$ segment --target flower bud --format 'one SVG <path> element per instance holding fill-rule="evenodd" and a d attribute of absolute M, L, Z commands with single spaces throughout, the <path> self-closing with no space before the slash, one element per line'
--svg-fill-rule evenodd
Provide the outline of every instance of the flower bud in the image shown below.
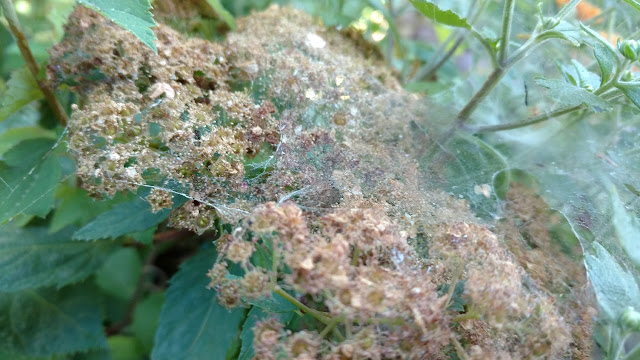
<path fill-rule="evenodd" d="M 640 312 L 636 311 L 633 307 L 627 307 L 620 315 L 619 322 L 622 326 L 636 332 L 640 331 Z"/>
<path fill-rule="evenodd" d="M 559 23 L 559 22 L 555 17 L 552 17 L 544 19 L 543 24 L 543 29 L 545 30 L 549 30 L 555 28 Z"/>
<path fill-rule="evenodd" d="M 640 42 L 636 40 L 627 40 L 621 41 L 618 38 L 617 45 L 618 49 L 621 54 L 626 58 L 632 61 L 638 60 L 640 57 Z"/>

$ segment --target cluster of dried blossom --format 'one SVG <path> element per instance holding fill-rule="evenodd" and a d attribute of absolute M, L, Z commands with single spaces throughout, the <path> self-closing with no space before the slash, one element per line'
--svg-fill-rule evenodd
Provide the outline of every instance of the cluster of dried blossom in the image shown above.
<path fill-rule="evenodd" d="M 404 92 L 390 70 L 375 56 L 364 56 L 350 35 L 312 24 L 312 18 L 288 8 L 273 8 L 238 20 L 238 32 L 230 33 L 222 44 L 187 37 L 161 24 L 156 30 L 158 55 L 138 45 L 132 35 L 88 9 L 78 7 L 70 18 L 65 41 L 53 49 L 48 71 L 50 78 L 68 84 L 80 95 L 69 126 L 69 148 L 78 155 L 77 173 L 84 187 L 98 195 L 149 187 L 153 189 L 147 197 L 154 211 L 174 207 L 172 193 L 186 194 L 189 201 L 173 210 L 170 225 L 202 232 L 213 228 L 217 219 L 239 226 L 216 242 L 220 256 L 208 275 L 221 303 L 228 307 L 243 306 L 281 289 L 310 306 L 331 330 L 330 337 L 303 326 L 292 331 L 275 319 L 264 320 L 254 327 L 254 348 L 258 359 L 278 358 L 283 354 L 296 359 L 325 358 L 329 359 L 444 358 L 453 348 L 473 359 L 496 359 L 588 357 L 588 317 L 576 319 L 579 314 L 560 305 L 538 277 L 529 277 L 526 250 L 510 251 L 509 240 L 518 229 L 502 227 L 500 238 L 479 224 L 466 203 L 430 186 L 429 181 L 440 174 L 426 174 L 419 161 L 426 154 L 429 138 L 410 125 L 422 123 L 429 111 L 421 100 Z M 450 308 L 453 293 L 438 291 L 442 286 L 464 283 L 464 310 Z M 258 251 L 274 253 L 275 265 L 259 266 L 254 259 Z M 229 270 L 239 267 L 241 277 L 230 276 Z"/>

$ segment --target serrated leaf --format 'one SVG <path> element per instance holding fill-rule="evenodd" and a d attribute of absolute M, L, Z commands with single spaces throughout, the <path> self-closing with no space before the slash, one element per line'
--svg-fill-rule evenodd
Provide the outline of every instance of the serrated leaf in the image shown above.
<path fill-rule="evenodd" d="M 556 79 L 551 79 L 537 78 L 535 81 L 538 85 L 549 89 L 549 97 L 556 102 L 568 106 L 585 105 L 595 112 L 611 111 L 613 108 L 609 103 L 585 89 Z"/>
<path fill-rule="evenodd" d="M 106 348 L 107 344 L 102 325 L 102 318 L 98 298 L 93 295 L 96 290 L 83 286 L 64 287 L 58 291 L 51 289 L 35 291 L 31 290 L 0 294 L 0 349 L 24 355 L 49 357 L 55 354 L 67 354 L 99 348 Z"/>
<path fill-rule="evenodd" d="M 594 55 L 598 63 L 600 69 L 601 75 L 601 85 L 608 81 L 612 77 L 614 70 L 617 65 L 618 59 L 617 55 L 610 50 L 611 49 L 597 41 L 594 45 Z"/>
<path fill-rule="evenodd" d="M 104 261 L 101 268 L 97 270 L 95 277 L 95 282 L 98 287 L 107 294 L 120 299 L 125 300 L 131 299 L 135 291 L 138 280 L 142 272 L 142 263 L 136 251 L 131 248 L 122 248 L 111 253 L 109 257 Z"/>
<path fill-rule="evenodd" d="M 31 127 L 11 128 L 0 134 L 0 155 L 2 155 L 14 146 L 23 141 L 28 140 L 41 138 L 56 140 L 56 134 L 52 131 L 36 126 L 29 126 Z"/>
<path fill-rule="evenodd" d="M 611 199 L 612 197 L 613 223 L 614 227 L 618 239 L 631 259 L 636 265 L 640 266 L 640 242 L 637 240 L 640 239 L 640 223 L 636 217 L 626 209 L 624 204 L 619 197 L 615 186 L 612 190 Z"/>
<path fill-rule="evenodd" d="M 73 235 L 74 239 L 83 240 L 92 240 L 108 238 L 116 238 L 126 234 L 143 231 L 160 223 L 168 217 L 171 211 L 170 209 L 164 209 L 152 214 L 151 207 L 147 201 L 138 198 L 130 202 L 119 204 L 112 209 L 100 215 L 78 231 Z"/>
<path fill-rule="evenodd" d="M 15 146 L 5 154 L 4 160 L 7 165 L 0 164 L 0 226 L 19 214 L 36 215 L 42 217 L 46 216 L 53 205 L 54 201 L 55 190 L 60 180 L 62 173 L 59 161 L 55 155 L 46 153 L 53 147 L 53 142 L 48 140 L 41 139 L 24 141 Z"/>
<path fill-rule="evenodd" d="M 18 228 L 10 224 L 0 227 L 0 291 L 16 291 L 35 288 L 54 286 L 58 288 L 71 283 L 77 282 L 91 275 L 103 262 L 114 246 L 111 242 L 102 242 L 90 243 L 70 240 L 74 229 L 68 229 L 51 235 L 46 228 Z"/>
<path fill-rule="evenodd" d="M 637 107 L 640 108 L 640 86 L 636 86 L 621 84 L 617 84 L 617 88 L 622 91 L 625 96 Z"/>
<path fill-rule="evenodd" d="M 56 232 L 69 225 L 83 225 L 101 213 L 103 213 L 122 201 L 123 196 L 117 195 L 112 199 L 104 200 L 98 200 L 91 198 L 84 189 L 63 184 L 56 191 L 56 199 L 59 201 L 53 214 L 49 227 L 49 232 Z"/>
<path fill-rule="evenodd" d="M 78 0 L 79 3 L 97 11 L 105 17 L 119 25 L 126 30 L 130 32 L 157 53 L 157 49 L 155 43 L 156 38 L 151 28 L 157 26 L 150 11 L 151 7 L 149 0 L 120 0 L 116 1 L 108 0 Z"/>
<path fill-rule="evenodd" d="M 451 10 L 443 10 L 431 1 L 423 0 L 410 0 L 410 3 L 425 16 L 441 24 L 468 29 L 472 28 L 471 27 L 467 20 Z"/>
<path fill-rule="evenodd" d="M 215 261 L 217 255 L 214 248 L 201 249 L 197 255 L 183 264 L 177 274 L 172 278 L 170 286 L 166 294 L 166 300 L 161 313 L 152 356 L 152 360 L 195 359 L 224 360 L 227 350 L 237 336 L 245 317 L 245 310 L 241 308 L 235 309 L 230 311 L 219 304 L 215 292 L 206 288 L 209 281 L 205 275 Z"/>
<path fill-rule="evenodd" d="M 610 320 L 616 320 L 621 311 L 628 306 L 632 306 L 637 309 L 640 308 L 640 291 L 634 277 L 620 266 L 604 247 L 597 243 L 594 244 L 596 255 L 587 255 L 585 261 L 589 277 L 595 291 L 600 306 Z"/>
<path fill-rule="evenodd" d="M 43 95 L 33 77 L 26 67 L 24 67 L 13 72 L 7 84 L 7 89 L 3 94 L 3 99 L 0 105 L 0 122 L 1 122 L 20 109 L 30 103 L 43 97 Z"/>
<path fill-rule="evenodd" d="M 287 324 L 296 313 L 291 312 L 272 314 L 258 307 L 254 306 L 250 310 L 242 327 L 241 340 L 241 349 L 237 360 L 249 360 L 253 358 L 255 354 L 253 346 L 254 333 L 253 328 L 257 322 L 274 317 L 279 320 L 283 324 Z"/>

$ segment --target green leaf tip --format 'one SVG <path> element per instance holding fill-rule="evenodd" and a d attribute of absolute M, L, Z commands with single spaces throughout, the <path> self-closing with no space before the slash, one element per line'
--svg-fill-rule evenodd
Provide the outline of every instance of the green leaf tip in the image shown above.
<path fill-rule="evenodd" d="M 79 3 L 98 12 L 134 35 L 157 54 L 157 49 L 155 43 L 156 38 L 151 28 L 157 26 L 150 9 L 152 8 L 149 0 L 119 0 L 115 1 L 103 0 L 78 0 Z"/>
<path fill-rule="evenodd" d="M 451 10 L 444 10 L 432 2 L 425 0 L 410 0 L 410 3 L 425 16 L 441 24 L 468 29 L 471 29 L 471 25 L 468 23 L 467 19 L 462 17 L 458 14 Z"/>

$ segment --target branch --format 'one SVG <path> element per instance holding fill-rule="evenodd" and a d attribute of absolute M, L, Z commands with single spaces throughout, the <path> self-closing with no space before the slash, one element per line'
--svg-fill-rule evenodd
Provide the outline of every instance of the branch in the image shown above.
<path fill-rule="evenodd" d="M 11 0 L 0 0 L 4 15 L 7 21 L 9 30 L 15 38 L 17 45 L 28 68 L 44 95 L 46 100 L 51 108 L 58 121 L 63 126 L 67 126 L 68 118 L 66 113 L 57 99 L 53 91 L 45 81 L 39 79 L 39 67 L 29 47 L 28 42 L 25 36 L 14 8 Z"/>

